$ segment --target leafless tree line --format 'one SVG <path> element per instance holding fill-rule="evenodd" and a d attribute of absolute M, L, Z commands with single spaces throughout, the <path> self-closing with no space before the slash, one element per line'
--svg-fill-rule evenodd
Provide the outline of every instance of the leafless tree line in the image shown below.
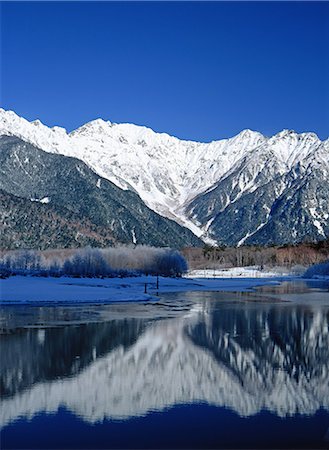
<path fill-rule="evenodd" d="M 272 247 L 245 246 L 236 248 L 234 247 L 214 247 L 206 246 L 203 248 L 186 248 L 181 251 L 187 260 L 190 269 L 217 269 L 235 267 L 257 266 L 262 267 L 273 267 L 277 266 L 290 268 L 298 265 L 306 267 L 323 262 L 329 259 L 329 240 L 313 244 L 301 244 L 292 246 Z"/>
<path fill-rule="evenodd" d="M 126 246 L 102 249 L 88 247 L 83 249 L 73 250 L 61 250 L 43 251 L 29 250 L 3 251 L 0 257 L 0 272 L 2 276 L 22 274 L 45 276 L 101 277 L 134 276 L 145 274 L 167 276 L 182 276 L 188 269 L 187 263 L 183 255 L 175 249 L 141 246 L 132 247 Z"/>

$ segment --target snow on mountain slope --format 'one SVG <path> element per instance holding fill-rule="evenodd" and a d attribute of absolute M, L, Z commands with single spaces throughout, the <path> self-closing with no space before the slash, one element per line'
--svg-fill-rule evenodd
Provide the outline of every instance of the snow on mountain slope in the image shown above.
<path fill-rule="evenodd" d="M 329 196 L 329 154 L 326 142 L 322 143 L 313 133 L 305 133 L 298 135 L 294 131 L 285 130 L 252 150 L 235 163 L 227 173 L 209 190 L 199 195 L 186 206 L 185 211 L 189 218 L 202 227 L 206 225 L 208 233 L 218 242 L 230 245 L 238 245 L 258 243 L 263 244 L 280 244 L 325 238 L 329 235 L 328 220 L 328 203 L 325 199 Z"/>
<path fill-rule="evenodd" d="M 298 134 L 292 130 L 283 130 L 268 140 L 267 145 L 276 155 L 278 159 L 286 164 L 287 168 L 290 168 L 298 162 L 304 159 L 321 145 L 321 142 L 315 133 L 304 133 Z"/>
<path fill-rule="evenodd" d="M 206 239 L 210 223 L 194 217 L 190 212 L 190 205 L 199 195 L 215 188 L 217 183 L 228 176 L 238 165 L 241 173 L 241 163 L 245 158 L 251 168 L 253 153 L 255 164 L 251 177 L 242 173 L 235 182 L 238 186 L 237 195 L 255 190 L 259 185 L 259 175 L 262 170 L 257 160 L 260 154 L 269 176 L 282 175 L 314 153 L 319 146 L 323 146 L 326 150 L 325 158 L 328 162 L 328 141 L 322 143 L 314 133 L 306 133 L 298 134 L 292 131 L 285 130 L 270 138 L 265 137 L 260 133 L 249 130 L 244 130 L 233 138 L 205 143 L 181 140 L 164 133 L 156 133 L 151 129 L 131 124 L 116 124 L 100 119 L 92 121 L 68 134 L 65 129 L 57 127 L 49 128 L 38 121 L 30 122 L 18 116 L 13 112 L 0 109 L 0 134 L 16 135 L 46 151 L 77 157 L 85 162 L 97 173 L 122 188 L 135 190 L 149 207 L 160 214 L 175 220 L 191 229 L 195 234 Z M 275 168 L 271 171 L 267 167 L 268 161 Z M 253 225 L 252 233 L 260 225 Z M 227 204 L 233 200 L 226 198 Z"/>
<path fill-rule="evenodd" d="M 115 124 L 98 119 L 84 125 L 71 133 L 67 133 L 65 129 L 57 127 L 49 128 L 38 121 L 30 122 L 18 116 L 13 112 L 0 109 L 0 134 L 14 135 L 47 151 L 80 158 L 98 173 L 124 189 L 134 189 L 149 207 L 159 213 L 189 225 L 196 234 L 202 234 L 195 225 L 184 218 L 182 207 L 186 202 L 213 185 L 229 168 L 247 152 L 266 140 L 260 133 L 245 130 L 232 139 L 217 141 L 207 144 L 189 141 L 183 141 L 163 133 L 156 133 L 150 129 L 130 124 Z"/>

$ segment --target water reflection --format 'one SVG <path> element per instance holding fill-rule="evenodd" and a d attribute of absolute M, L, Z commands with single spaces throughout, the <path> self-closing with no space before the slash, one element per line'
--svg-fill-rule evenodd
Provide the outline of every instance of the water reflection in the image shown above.
<path fill-rule="evenodd" d="M 324 291 L 329 291 L 329 281 L 325 280 L 303 280 L 299 279 L 294 281 L 286 281 L 279 284 L 269 285 L 265 285 L 257 287 L 256 290 L 263 293 L 282 294 L 303 294 L 312 292 L 317 291 L 323 292 Z"/>
<path fill-rule="evenodd" d="M 168 297 L 166 301 L 168 318 L 159 305 L 153 305 L 158 314 L 148 312 L 146 317 L 117 318 L 103 322 L 47 328 L 16 328 L 13 333 L 3 334 L 1 341 L 1 389 L 3 398 L 0 419 L 2 427 L 21 416 L 31 417 L 42 411 L 56 412 L 62 405 L 91 424 L 106 419 L 121 419 L 144 415 L 153 410 L 161 410 L 177 404 L 205 403 L 229 408 L 242 416 L 249 416 L 266 409 L 280 416 L 293 415 L 298 413 L 311 415 L 321 408 L 329 409 L 329 308 L 298 305 L 227 302 L 214 293 L 209 293 L 202 299 L 184 294 Z M 173 301 L 178 304 L 176 314 L 171 314 Z"/>
<path fill-rule="evenodd" d="M 101 323 L 91 323 L 78 326 L 71 326 L 40 329 L 31 328 L 16 330 L 16 334 L 2 335 L 0 344 L 1 362 L 1 375 L 0 382 L 1 392 L 3 397 L 11 396 L 29 387 L 38 382 L 43 382 L 75 375 L 99 357 L 103 356 L 120 346 L 124 349 L 128 348 L 136 341 L 137 337 L 143 330 L 145 321 L 131 319 Z"/>

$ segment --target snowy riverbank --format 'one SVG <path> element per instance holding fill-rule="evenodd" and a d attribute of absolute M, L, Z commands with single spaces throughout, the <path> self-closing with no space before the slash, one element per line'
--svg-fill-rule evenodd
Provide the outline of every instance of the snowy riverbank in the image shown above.
<path fill-rule="evenodd" d="M 156 286 L 156 277 L 146 276 L 127 278 L 108 278 L 104 279 L 94 278 L 70 278 L 66 277 L 56 278 L 45 278 L 26 276 L 15 276 L 0 280 L 0 296 L 2 304 L 27 303 L 35 302 L 45 303 L 52 302 L 56 303 L 87 302 L 108 302 L 145 301 L 153 299 L 158 294 L 173 292 L 196 291 L 247 291 L 259 285 L 276 284 L 283 278 L 217 278 L 213 279 L 201 278 L 167 278 L 159 277 L 159 290 Z M 147 292 L 145 294 L 145 283 Z"/>
<path fill-rule="evenodd" d="M 189 271 L 186 277 L 189 278 L 269 278 L 288 277 L 292 275 L 287 268 L 281 267 L 277 267 L 273 270 L 260 269 L 259 267 L 255 266 L 248 267 L 235 267 L 224 269 L 201 269 Z"/>

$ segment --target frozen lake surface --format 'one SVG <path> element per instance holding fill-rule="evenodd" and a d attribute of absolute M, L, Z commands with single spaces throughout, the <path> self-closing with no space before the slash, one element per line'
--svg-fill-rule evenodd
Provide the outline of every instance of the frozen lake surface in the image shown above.
<path fill-rule="evenodd" d="M 2 448 L 300 448 L 328 448 L 329 441 L 329 283 L 295 281 L 279 284 L 267 283 L 251 291 L 241 279 L 240 292 L 235 280 L 235 288 L 230 292 L 185 291 L 164 293 L 137 302 L 115 303 L 37 304 L 4 304 L 1 309 L 1 397 L 0 419 Z"/>

